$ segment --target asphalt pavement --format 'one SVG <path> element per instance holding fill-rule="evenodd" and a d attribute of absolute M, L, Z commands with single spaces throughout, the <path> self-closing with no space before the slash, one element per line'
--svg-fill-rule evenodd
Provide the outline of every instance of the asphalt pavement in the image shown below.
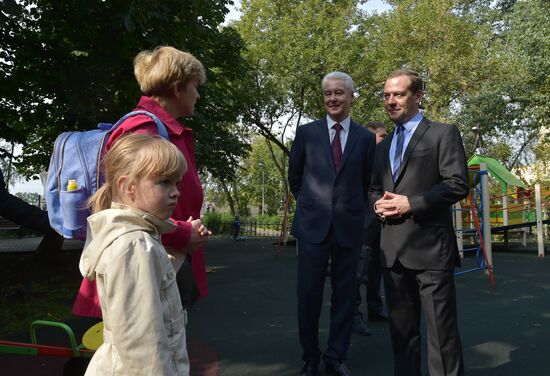
<path fill-rule="evenodd" d="M 188 331 L 190 339 L 190 352 L 196 357 L 195 364 L 204 366 L 204 370 L 196 367 L 192 376 L 211 375 L 214 368 L 222 376 L 296 376 L 302 364 L 296 317 L 296 247 L 290 246 L 276 247 L 274 239 L 244 239 L 237 242 L 227 238 L 212 238 L 207 247 L 207 260 L 209 267 L 209 296 L 196 304 L 190 313 Z M 460 331 L 463 345 L 466 374 L 474 376 L 550 376 L 550 257 L 539 258 L 535 248 L 494 252 L 496 290 L 491 289 L 486 273 L 479 271 L 456 276 Z M 346 364 L 355 376 L 393 376 L 393 361 L 387 324 L 382 322 L 369 323 L 374 335 L 367 337 L 353 334 Z M 320 342 L 324 347 L 327 339 L 330 309 L 330 282 L 327 278 L 324 303 L 320 324 Z M 423 372 L 427 375 L 425 338 L 423 338 Z M 465 268 L 469 268 L 474 261 L 469 258 L 465 260 Z M 79 320 L 73 320 L 70 325 L 78 326 Z"/>
<path fill-rule="evenodd" d="M 279 257 L 273 240 L 249 239 L 237 242 L 226 239 L 212 239 L 207 250 L 208 263 L 216 271 L 209 274 L 210 295 L 193 309 L 190 316 L 189 335 L 209 344 L 219 355 L 221 376 L 244 376 L 261 375 L 296 376 L 301 366 L 301 349 L 299 345 L 296 315 L 296 247 L 281 247 Z M 538 258 L 535 247 L 518 251 L 494 252 L 496 290 L 490 287 L 488 276 L 481 270 L 456 277 L 460 330 L 464 353 L 466 374 L 474 376 L 550 376 L 550 257 Z M 346 363 L 354 375 L 393 376 L 393 361 L 387 323 L 376 322 L 368 324 L 375 335 L 368 337 L 353 334 Z M 330 308 L 330 282 L 327 278 L 324 303 L 320 325 L 320 343 L 325 346 L 328 335 Z M 424 374 L 428 375 L 426 364 L 426 345 L 424 336 L 422 363 Z M 464 262 L 464 269 L 473 266 L 473 259 L 467 258 Z"/>

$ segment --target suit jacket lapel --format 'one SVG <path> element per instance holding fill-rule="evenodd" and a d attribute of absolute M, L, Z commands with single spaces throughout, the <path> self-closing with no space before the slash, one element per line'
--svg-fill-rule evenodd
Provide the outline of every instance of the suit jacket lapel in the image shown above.
<path fill-rule="evenodd" d="M 349 132 L 344 149 L 344 151 L 341 162 L 339 172 L 342 171 L 349 156 L 352 152 L 357 142 L 359 129 L 361 127 L 351 120 L 350 123 Z M 331 152 L 332 154 L 332 147 Z"/>
<path fill-rule="evenodd" d="M 408 162 L 410 156 L 412 152 L 415 148 L 421 138 L 428 129 L 430 124 L 429 120 L 424 117 L 418 125 L 411 139 L 408 144 L 404 154 L 402 162 L 399 169 L 398 177 L 395 183 L 396 186 L 401 179 L 402 173 Z"/>

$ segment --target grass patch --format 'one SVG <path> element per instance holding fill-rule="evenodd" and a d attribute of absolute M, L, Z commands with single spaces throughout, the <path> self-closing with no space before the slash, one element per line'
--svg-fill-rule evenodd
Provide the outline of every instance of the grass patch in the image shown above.
<path fill-rule="evenodd" d="M 82 278 L 78 269 L 78 264 L 80 257 L 80 250 L 64 251 L 59 256 L 51 265 L 38 264 L 33 258 L 33 253 L 5 254 L 0 254 L 0 338 L 12 333 L 25 332 L 29 330 L 30 323 L 35 320 L 66 321 L 72 317 L 71 308 L 79 288 Z"/>

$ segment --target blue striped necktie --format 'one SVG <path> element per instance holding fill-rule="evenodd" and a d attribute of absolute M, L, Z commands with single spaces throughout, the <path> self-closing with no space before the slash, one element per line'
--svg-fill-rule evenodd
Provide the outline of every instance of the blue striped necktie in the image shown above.
<path fill-rule="evenodd" d="M 398 124 L 396 127 L 396 131 L 397 139 L 394 157 L 393 160 L 393 173 L 392 175 L 394 183 L 395 183 L 398 177 L 399 171 L 401 164 L 402 160 L 402 156 L 404 141 L 404 129 L 403 125 Z"/>

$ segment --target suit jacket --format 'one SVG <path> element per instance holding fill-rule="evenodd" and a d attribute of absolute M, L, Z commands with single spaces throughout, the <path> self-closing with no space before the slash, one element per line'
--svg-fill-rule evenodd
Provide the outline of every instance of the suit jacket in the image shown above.
<path fill-rule="evenodd" d="M 290 188 L 297 202 L 291 233 L 299 239 L 314 244 L 324 241 L 332 227 L 334 238 L 337 244 L 346 248 L 361 244 L 365 209 L 370 184 L 375 146 L 375 137 L 370 131 L 351 121 L 348 135 L 338 174 L 335 171 L 326 117 L 298 127 L 289 160 L 289 180 Z"/>
<path fill-rule="evenodd" d="M 389 151 L 393 134 L 379 144 L 376 154 L 372 186 L 370 192 L 370 206 L 387 191 L 407 196 L 411 209 L 410 213 L 398 219 L 389 220 L 382 224 L 381 237 L 381 254 L 382 264 L 386 267 L 391 267 L 397 258 L 406 268 L 415 269 L 450 270 L 460 262 L 451 213 L 451 205 L 468 195 L 469 185 L 465 152 L 459 131 L 455 126 L 434 122 L 424 118 L 417 127 L 405 151 L 396 182 L 392 180 Z"/>

